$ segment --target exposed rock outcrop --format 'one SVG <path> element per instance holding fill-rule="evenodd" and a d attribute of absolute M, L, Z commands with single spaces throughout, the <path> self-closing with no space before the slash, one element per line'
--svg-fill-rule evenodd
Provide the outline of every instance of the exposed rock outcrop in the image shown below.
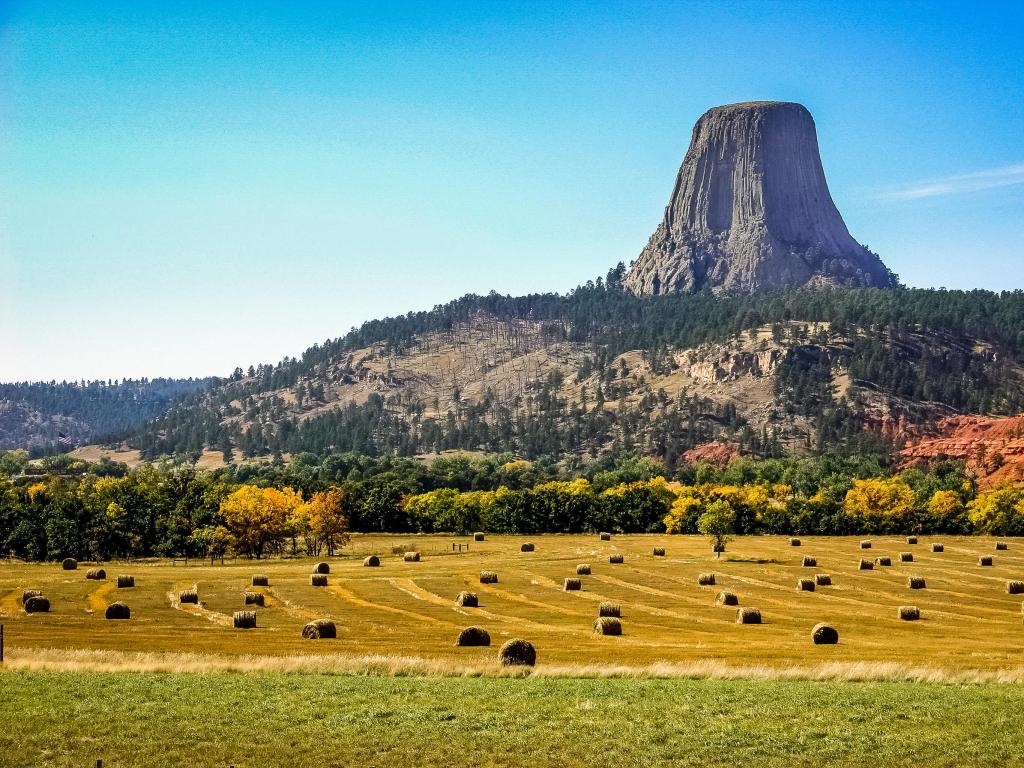
<path fill-rule="evenodd" d="M 705 289 L 746 292 L 819 283 L 884 287 L 896 285 L 896 279 L 879 258 L 854 240 L 830 197 L 819 154 L 815 125 L 810 113 L 800 104 L 784 102 L 752 102 L 712 108 L 697 123 L 663 219 L 626 278 L 626 287 L 639 294 L 699 291 Z"/>
<path fill-rule="evenodd" d="M 1006 482 L 1019 482 L 1024 480 L 1024 415 L 1004 418 L 992 418 L 980 416 L 953 416 L 940 421 L 937 428 L 939 436 L 924 440 L 908 446 L 901 451 L 901 459 L 908 464 L 926 463 L 941 458 L 964 460 L 969 470 L 979 477 L 983 485 L 991 486 Z"/>

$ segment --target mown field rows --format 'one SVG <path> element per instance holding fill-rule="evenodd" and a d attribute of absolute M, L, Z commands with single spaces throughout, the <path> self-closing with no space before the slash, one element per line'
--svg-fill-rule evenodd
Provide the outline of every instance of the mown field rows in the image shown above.
<path fill-rule="evenodd" d="M 493 664 L 497 646 L 510 637 L 526 637 L 538 650 L 538 665 L 627 666 L 705 661 L 781 668 L 829 663 L 892 662 L 951 670 L 1024 670 L 1023 596 L 1008 594 L 1007 581 L 1024 578 L 1024 541 L 1009 540 L 1007 551 L 996 551 L 994 539 L 937 537 L 908 545 L 903 537 L 873 537 L 871 549 L 860 549 L 860 538 L 805 537 L 797 548 L 781 537 L 744 537 L 731 542 L 721 559 L 715 559 L 705 538 L 677 536 L 617 536 L 606 542 L 595 536 L 492 537 L 477 543 L 470 536 L 357 536 L 342 556 L 333 559 L 326 589 L 309 585 L 314 559 L 175 564 L 168 562 L 105 563 L 106 581 L 86 580 L 87 563 L 67 572 L 57 564 L 0 564 L 0 620 L 5 626 L 9 664 L 25 663 L 55 649 L 272 656 L 307 654 L 413 657 L 468 666 Z M 622 637 L 596 636 L 591 629 L 601 600 L 622 605 Z M 264 592 L 267 607 L 257 609 L 257 629 L 233 629 L 232 612 L 242 609 L 245 590 Z M 740 606 L 760 608 L 762 625 L 735 624 L 736 608 L 715 605 L 720 590 L 735 592 Z M 309 641 L 299 635 L 305 622 L 324 617 L 337 622 L 338 639 Z M 492 637 L 491 648 L 456 648 L 458 631 L 472 624 L 486 628 Z M 23 590 L 40 589 L 51 602 L 51 612 L 27 615 L 20 604 Z M 841 633 L 838 646 L 814 646 L 809 635 L 817 622 L 830 622 Z M 103 610 L 113 600 L 125 601 L 133 612 L 129 621 L 106 621 Z M 563 578 L 574 577 L 579 563 L 592 565 L 580 592 L 563 592 Z M 798 592 L 797 580 L 824 573 L 832 576 L 832 585 Z M 422 554 L 421 562 L 404 562 L 391 548 L 413 543 Z M 453 600 L 462 589 L 478 593 L 479 608 L 457 607 Z M 195 585 L 200 593 L 199 606 L 178 604 L 178 592 Z M 920 607 L 921 621 L 900 621 L 896 609 L 907 604 Z M 893 565 L 859 571 L 859 560 L 890 556 Z M 119 573 L 135 575 L 135 588 L 116 588 Z M 479 584 L 481 569 L 498 572 L 496 584 Z M 269 575 L 269 587 L 250 587 L 255 572 Z M 698 573 L 714 572 L 715 586 L 698 586 Z M 909 576 L 925 577 L 926 589 L 910 590 Z M 379 554 L 381 567 L 363 567 L 364 555 Z M 469 544 L 468 552 L 451 552 L 451 542 Z M 900 552 L 913 552 L 914 562 L 899 562 Z M 994 557 L 991 568 L 978 565 L 982 555 Z M 537 545 L 534 552 L 519 551 L 527 539 Z M 933 554 L 931 542 L 942 541 L 946 551 Z M 815 557 L 816 567 L 803 567 L 803 556 Z M 608 562 L 615 552 L 624 555 L 621 565 Z M 664 558 L 652 555 L 655 546 L 667 549 Z"/>

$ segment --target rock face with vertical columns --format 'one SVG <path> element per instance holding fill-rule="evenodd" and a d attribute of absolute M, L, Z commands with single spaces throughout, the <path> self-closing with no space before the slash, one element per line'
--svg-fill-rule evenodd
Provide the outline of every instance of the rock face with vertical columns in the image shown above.
<path fill-rule="evenodd" d="M 626 277 L 626 287 L 639 295 L 710 290 L 721 292 L 752 292 L 811 284 L 891 287 L 897 284 L 896 278 L 877 256 L 852 238 L 829 193 L 819 154 L 815 124 L 808 110 L 800 104 L 785 102 L 750 102 L 713 108 L 699 118 L 661 223 Z"/>

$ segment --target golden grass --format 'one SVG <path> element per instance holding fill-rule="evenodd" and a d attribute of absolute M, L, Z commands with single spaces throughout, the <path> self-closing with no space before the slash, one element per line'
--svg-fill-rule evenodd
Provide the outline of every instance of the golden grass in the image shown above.
<path fill-rule="evenodd" d="M 503 675 L 493 648 L 454 648 L 453 641 L 469 616 L 491 634 L 494 647 L 513 637 L 524 637 L 538 649 L 538 668 L 531 674 L 561 676 L 688 677 L 972 681 L 1024 682 L 1020 597 L 1008 594 L 1007 581 L 1024 578 L 1024 547 L 1013 544 L 988 568 L 977 568 L 977 558 L 994 546 L 991 538 L 943 537 L 946 553 L 917 552 L 914 563 L 858 572 L 859 544 L 854 537 L 805 537 L 803 548 L 791 548 L 784 537 L 740 537 L 716 560 L 705 538 L 644 535 L 614 537 L 614 544 L 592 536 L 542 536 L 530 558 L 520 556 L 521 537 L 490 536 L 464 553 L 451 553 L 452 536 L 414 536 L 424 560 L 413 568 L 396 558 L 385 558 L 379 568 L 363 568 L 362 558 L 411 537 L 356 536 L 342 557 L 331 559 L 331 582 L 325 590 L 308 586 L 313 560 L 303 559 L 172 565 L 169 561 L 132 562 L 138 585 L 127 599 L 133 613 L 131 622 L 104 622 L 102 610 L 116 591 L 112 582 L 99 585 L 54 564 L 0 563 L 0 609 L 12 666 L 123 669 L 294 670 L 375 674 Z M 232 614 L 241 609 L 255 569 L 271 578 L 257 628 L 243 633 L 232 630 Z M 593 636 L 592 625 L 602 601 L 618 603 L 629 634 L 612 642 Z M 735 611 L 714 606 L 720 590 L 737 593 L 741 605 L 760 607 L 765 623 L 755 628 L 735 625 Z M 794 590 L 808 549 L 834 582 L 809 593 Z M 339 638 L 313 647 L 301 638 L 301 628 L 314 617 L 335 620 Z M 916 622 L 900 622 L 896 609 L 910 599 L 907 578 L 925 576 L 929 588 L 913 593 L 923 618 Z M 26 615 L 19 604 L 23 589 L 40 589 L 51 600 L 51 613 Z M 810 630 L 821 621 L 838 628 L 839 645 L 814 646 Z M 874 537 L 872 554 L 896 556 L 905 543 L 905 537 Z M 592 562 L 594 575 L 581 575 L 582 590 L 564 592 L 564 578 L 575 577 L 579 562 Z M 201 605 L 179 605 L 178 591 L 199 584 Z M 454 600 L 464 589 L 479 594 L 479 608 L 463 609 Z M 478 585 L 481 569 L 500 572 L 499 584 Z M 714 570 L 717 587 L 698 587 L 697 575 Z M 609 565 L 611 551 L 625 553 L 625 564 Z M 669 557 L 654 557 L 653 546 L 666 546 Z"/>

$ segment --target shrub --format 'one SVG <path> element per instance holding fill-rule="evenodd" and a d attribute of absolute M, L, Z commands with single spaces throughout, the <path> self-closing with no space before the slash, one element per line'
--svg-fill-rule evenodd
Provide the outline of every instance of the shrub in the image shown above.
<path fill-rule="evenodd" d="M 898 610 L 898 616 L 901 620 L 908 621 L 915 621 L 920 619 L 920 611 L 918 607 L 914 606 L 901 606 Z"/>
<path fill-rule="evenodd" d="M 316 587 L 328 587 L 328 579 L 326 575 L 312 574 L 310 577 L 310 582 L 311 586 Z"/>
<path fill-rule="evenodd" d="M 859 563 L 859 570 L 873 570 L 874 565 L 871 560 L 861 559 Z"/>
<path fill-rule="evenodd" d="M 489 646 L 491 642 L 490 634 L 481 627 L 472 626 L 464 629 L 459 633 L 455 646 L 465 647 L 476 646 Z"/>
<path fill-rule="evenodd" d="M 816 567 L 817 563 L 816 558 L 809 556 L 803 556 L 802 567 Z"/>
<path fill-rule="evenodd" d="M 909 552 L 901 552 L 899 556 L 900 562 L 913 562 L 914 558 L 913 554 Z"/>
<path fill-rule="evenodd" d="M 653 550 L 653 556 L 658 557 L 663 557 L 667 554 L 665 548 L 659 547 L 654 547 Z"/>
<path fill-rule="evenodd" d="M 50 604 L 48 599 L 40 594 L 29 598 L 24 604 L 25 613 L 48 612 L 50 609 Z"/>
<path fill-rule="evenodd" d="M 380 560 L 378 556 L 374 555 L 368 555 L 363 561 L 363 567 L 380 567 Z"/>
<path fill-rule="evenodd" d="M 105 570 L 101 568 L 93 568 L 86 571 L 86 579 L 93 580 L 106 580 L 106 575 Z"/>
<path fill-rule="evenodd" d="M 406 551 L 403 556 L 403 560 L 406 562 L 420 562 L 420 553 L 417 551 Z"/>
<path fill-rule="evenodd" d="M 535 545 L 529 542 L 525 542 L 520 546 L 520 551 L 525 553 L 527 552 L 531 552 L 535 551 Z"/>
<path fill-rule="evenodd" d="M 455 601 L 458 606 L 465 607 L 478 607 L 478 597 L 476 593 L 466 591 L 462 591 L 457 596 Z"/>
<path fill-rule="evenodd" d="M 797 587 L 799 591 L 807 591 L 811 592 L 815 591 L 815 581 L 811 579 L 799 579 L 798 582 L 798 587 Z"/>
<path fill-rule="evenodd" d="M 815 582 L 817 586 L 832 586 L 832 579 L 830 574 L 816 574 L 815 578 Z"/>
<path fill-rule="evenodd" d="M 330 567 L 329 563 L 325 562 L 318 562 L 314 567 L 313 574 L 330 574 Z"/>
<path fill-rule="evenodd" d="M 582 581 L 578 578 L 565 578 L 563 584 L 564 591 L 579 591 L 582 587 Z"/>
<path fill-rule="evenodd" d="M 598 607 L 598 611 L 599 617 L 610 617 L 621 618 L 621 607 L 619 604 L 610 602 L 601 602 Z"/>
<path fill-rule="evenodd" d="M 716 578 L 714 573 L 702 573 L 698 575 L 697 581 L 699 585 L 704 586 L 714 586 L 716 583 Z"/>
<path fill-rule="evenodd" d="M 501 646 L 499 653 L 499 660 L 502 665 L 509 666 L 534 666 L 536 662 L 536 652 L 532 644 L 525 640 L 521 639 L 511 639 Z"/>
<path fill-rule="evenodd" d="M 39 590 L 25 590 L 22 596 L 22 600 L 23 606 L 27 601 L 33 597 L 41 596 L 43 593 Z"/>
<path fill-rule="evenodd" d="M 594 622 L 593 627 L 594 633 L 604 635 L 613 635 L 617 636 L 622 634 L 621 619 L 614 617 L 599 617 Z"/>
<path fill-rule="evenodd" d="M 715 604 L 719 606 L 738 606 L 738 598 L 736 594 L 726 591 L 720 591 L 716 597 Z"/>
<path fill-rule="evenodd" d="M 812 630 L 812 639 L 814 644 L 837 644 L 839 638 L 837 630 L 833 627 L 825 623 L 818 623 Z"/>
<path fill-rule="evenodd" d="M 876 565 L 887 567 L 891 566 L 891 558 L 887 556 L 881 556 L 876 559 Z"/>
<path fill-rule="evenodd" d="M 1007 593 L 1013 595 L 1024 594 L 1024 581 L 1015 581 L 1007 581 Z M 1022 610 L 1024 610 L 1024 606 L 1022 606 Z"/>
<path fill-rule="evenodd" d="M 484 532 L 474 532 L 474 541 L 479 542 L 485 541 L 486 537 Z"/>
<path fill-rule="evenodd" d="M 993 566 L 994 560 L 992 556 L 980 556 L 978 562 L 979 566 L 985 566 L 983 567 Z"/>
<path fill-rule="evenodd" d="M 264 574 L 254 574 L 251 579 L 251 586 L 269 586 L 269 577 Z"/>
<path fill-rule="evenodd" d="M 71 570 L 75 570 L 78 568 L 78 564 L 76 560 L 72 558 L 65 558 L 62 562 L 62 569 L 67 571 Z"/>
<path fill-rule="evenodd" d="M 126 620 L 130 619 L 131 613 L 129 606 L 122 602 L 114 602 L 106 607 L 105 614 L 105 618 L 109 620 Z"/>
<path fill-rule="evenodd" d="M 251 629 L 256 627 L 256 610 L 243 610 L 234 612 L 233 617 L 233 624 L 235 629 Z"/>
<path fill-rule="evenodd" d="M 256 605 L 261 607 L 265 606 L 265 597 L 263 593 L 247 591 L 244 594 L 244 605 Z"/>
<path fill-rule="evenodd" d="M 614 554 L 609 556 L 609 563 L 614 564 L 622 564 L 624 561 L 624 556 L 621 554 Z"/>
<path fill-rule="evenodd" d="M 591 566 L 588 564 L 578 564 L 576 567 L 576 571 L 577 575 L 591 575 Z"/>
<path fill-rule="evenodd" d="M 135 584 L 134 576 L 130 575 L 118 575 L 117 580 L 117 588 L 121 589 L 126 588 L 134 588 Z"/>
<path fill-rule="evenodd" d="M 934 553 L 940 553 L 944 552 L 944 545 L 939 543 L 933 543 L 931 546 L 931 551 Z"/>
<path fill-rule="evenodd" d="M 337 637 L 337 629 L 334 621 L 326 619 L 317 619 L 306 624 L 302 630 L 302 637 L 306 639 L 333 639 Z"/>
<path fill-rule="evenodd" d="M 481 571 L 479 577 L 480 583 L 485 584 L 498 583 L 498 576 L 496 572 L 492 571 Z"/>
<path fill-rule="evenodd" d="M 910 589 L 922 589 L 926 588 L 926 581 L 924 577 L 914 576 L 908 577 L 908 585 Z"/>
<path fill-rule="evenodd" d="M 761 614 L 759 609 L 751 607 L 740 607 L 737 611 L 736 623 L 743 624 L 762 624 L 762 619 Z"/>
<path fill-rule="evenodd" d="M 198 590 L 194 588 L 180 591 L 179 594 L 179 603 L 184 604 L 198 604 L 199 602 Z"/>

